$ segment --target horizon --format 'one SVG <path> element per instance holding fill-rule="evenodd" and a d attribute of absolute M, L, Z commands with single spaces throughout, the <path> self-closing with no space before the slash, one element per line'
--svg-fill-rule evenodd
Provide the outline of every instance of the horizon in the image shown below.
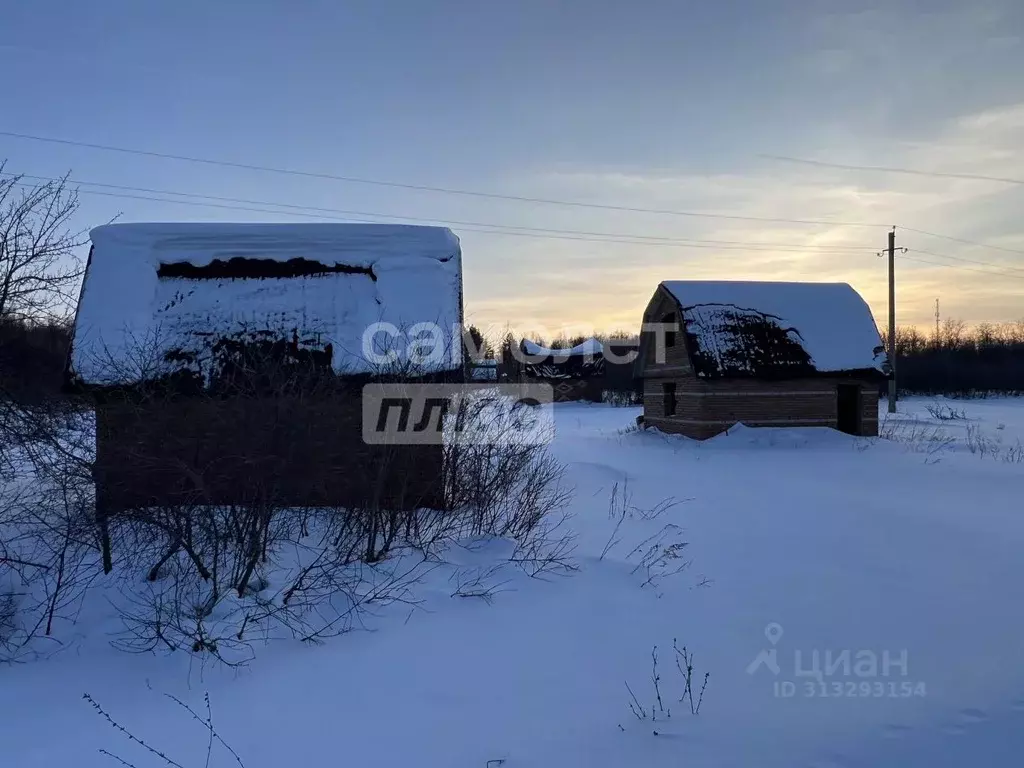
<path fill-rule="evenodd" d="M 1024 9 L 1010 0 L 988 0 L 966 8 L 944 1 L 922 11 L 909 1 L 828 11 L 823 4 L 741 2 L 730 9 L 652 2 L 642 15 L 607 1 L 576 7 L 529 2 L 510 8 L 459 2 L 331 5 L 317 2 L 308 13 L 282 13 L 270 3 L 247 3 L 245 14 L 226 14 L 195 0 L 157 9 L 119 0 L 88 9 L 66 0 L 4 6 L 8 36 L 0 44 L 0 62 L 21 72 L 7 97 L 19 107 L 0 120 L 0 154 L 7 172 L 48 179 L 70 172 L 84 194 L 76 223 L 87 228 L 110 221 L 307 221 L 355 218 L 448 226 L 462 241 L 467 326 L 555 330 L 571 335 L 636 329 L 659 281 L 678 279 L 847 281 L 865 298 L 881 331 L 887 319 L 886 231 L 896 225 L 897 254 L 897 326 L 930 330 L 935 311 L 973 326 L 1024 319 L 1024 231 L 1018 213 L 1024 205 L 1024 45 Z"/>

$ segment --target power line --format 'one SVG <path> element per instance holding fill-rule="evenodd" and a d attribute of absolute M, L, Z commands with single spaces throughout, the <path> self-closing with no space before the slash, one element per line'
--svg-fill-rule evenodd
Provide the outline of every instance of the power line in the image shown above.
<path fill-rule="evenodd" d="M 966 174 L 924 171 L 920 170 L 892 167 L 844 164 L 774 155 L 758 155 L 764 158 L 787 162 L 823 167 L 847 170 L 859 170 L 897 173 L 938 177 L 999 182 L 1013 184 L 1024 184 L 1024 179 L 1017 179 L 1005 177 L 996 177 L 978 174 Z M 1024 255 L 1024 250 L 1009 248 L 909 227 L 904 226 L 900 227 L 906 231 L 959 243 L 1020 255 Z"/>
<path fill-rule="evenodd" d="M 974 264 L 991 267 L 996 269 L 1007 270 L 1024 274 L 1024 269 L 1011 266 L 998 264 L 938 253 L 922 249 L 913 248 L 912 251 L 941 258 L 964 262 Z"/>
<path fill-rule="evenodd" d="M 79 189 L 80 193 L 100 196 L 250 212 L 265 213 L 335 221 L 355 222 L 361 219 L 331 215 L 325 212 L 348 213 L 352 216 L 390 220 L 426 222 L 459 226 L 464 231 L 492 234 L 605 243 L 616 243 L 636 245 L 758 252 L 801 253 L 819 255 L 851 255 L 868 249 L 857 246 L 834 246 L 835 250 L 810 251 L 808 245 L 774 245 L 766 243 L 745 244 L 740 241 L 691 240 L 664 238 L 635 239 L 647 236 L 619 235 L 612 233 L 591 233 L 573 230 L 560 230 L 509 226 L 498 224 L 477 223 L 466 226 L 455 222 L 363 212 L 346 212 L 339 209 L 307 209 L 318 213 L 308 212 L 300 206 L 275 203 L 266 203 L 190 193 L 172 192 L 68 180 L 72 183 L 85 184 L 120 189 L 245 203 L 250 202 L 254 205 L 231 205 L 215 202 L 206 202 L 85 189 Z M 257 205 L 283 207 L 296 210 L 277 210 Z M 54 181 L 46 177 L 23 176 L 32 179 Z M 31 187 L 32 185 L 19 182 L 18 186 Z M 532 231 L 516 231 L 522 229 Z"/>
<path fill-rule="evenodd" d="M 702 249 L 771 252 L 808 253 L 807 251 L 787 249 L 786 247 L 772 248 L 755 248 L 669 242 L 656 242 L 554 234 L 544 234 L 500 229 L 496 226 L 492 229 L 483 229 L 463 227 L 462 231 L 474 232 L 484 234 L 503 235 L 600 243 L 643 245 L 658 247 L 676 247 Z M 357 223 L 359 219 L 313 213 L 244 206 L 239 206 L 207 202 L 90 190 L 80 190 L 81 193 L 107 197 L 141 200 L 174 204 L 250 212 L 264 213 L 343 222 Z M 402 218 L 381 215 L 376 217 L 391 220 Z M 828 252 L 820 255 L 845 255 L 841 252 Z"/>
<path fill-rule="evenodd" d="M 766 223 L 788 223 L 805 225 L 879 227 L 888 225 L 816 219 L 791 219 L 779 217 L 763 217 L 643 208 L 528 197 L 368 179 L 201 158 L 24 134 L 0 131 L 0 136 L 189 162 L 347 182 L 513 201 L 617 211 Z M 503 229 L 615 238 L 620 236 L 612 233 L 591 233 L 574 230 L 557 230 L 509 225 L 496 225 L 451 221 L 452 225 L 499 227 Z M 1024 251 L 979 242 L 903 226 L 906 231 L 1024 256 Z M 633 241 L 670 242 L 681 245 L 688 242 L 704 242 L 725 245 L 740 245 L 749 250 L 757 250 L 740 241 L 691 241 L 680 238 L 662 238 L 640 235 L 624 235 Z M 902 169 L 835 164 L 771 155 L 761 155 L 775 159 L 853 169 L 904 171 L 929 175 L 943 175 Z M 251 204 L 330 212 L 349 213 L 335 209 L 317 209 L 310 207 L 252 201 Z M 428 221 L 423 219 L 350 211 L 351 215 L 414 221 Z M 795 253 L 794 248 L 845 251 L 846 246 L 817 246 L 805 245 L 786 247 Z M 217 199 L 213 196 L 154 190 L 151 193 Z M 1020 180 L 983 177 L 991 180 L 1024 183 Z M 849 250 L 875 250 L 850 245 Z M 118 187 L 91 182 L 91 186 Z M 124 188 L 130 190 L 150 192 L 142 188 Z M 774 246 L 769 246 L 765 250 L 780 250 Z M 274 211 L 258 210 L 257 212 L 278 213 Z M 236 202 L 231 198 L 222 198 L 228 202 Z M 159 202 L 176 202 L 169 200 L 155 200 Z M 237 200 L 245 205 L 251 201 Z"/>
<path fill-rule="evenodd" d="M 69 183 L 127 191 L 150 193 L 142 195 L 109 192 L 87 189 L 79 192 L 98 196 L 250 212 L 274 214 L 354 223 L 360 220 L 330 214 L 342 214 L 389 220 L 439 223 L 473 227 L 466 230 L 478 233 L 593 242 L 759 252 L 814 253 L 821 255 L 858 255 L 855 251 L 876 250 L 868 247 L 849 246 L 775 245 L 767 243 L 746 243 L 735 241 L 659 238 L 650 236 L 537 228 L 475 222 L 459 222 L 288 204 L 128 186 L 69 179 Z M 1024 275 L 1001 271 L 990 271 L 905 256 L 903 258 L 929 265 L 963 269 L 983 274 L 1020 278 Z M 912 248 L 913 252 L 990 267 L 997 270 L 1007 269 L 1023 273 L 1021 269 Z M 57 181 L 56 178 L 4 172 L 3 176 L 31 179 L 44 182 Z M 151 195 L 172 195 L 199 199 L 203 201 L 162 198 Z M 810 251 L 816 248 L 826 248 L 835 250 Z M 285 210 L 256 206 L 274 206 Z M 26 188 L 33 185 L 18 183 Z M 221 203 L 242 203 L 229 205 Z"/>
<path fill-rule="evenodd" d="M 1006 277 L 1020 279 L 1024 279 L 1024 275 L 996 272 L 969 267 L 933 261 L 910 256 L 903 254 L 900 259 L 909 260 L 930 265 L 975 272 L 991 276 Z"/>
<path fill-rule="evenodd" d="M 900 227 L 906 231 L 968 245 L 972 245 L 987 248 L 994 250 L 1020 255 L 1024 255 L 1024 250 L 1013 249 L 1004 247 L 956 237 L 908 227 Z"/>
<path fill-rule="evenodd" d="M 379 180 L 292 169 L 166 153 L 4 131 L 0 131 L 0 136 L 47 143 L 208 165 L 352 183 L 462 196 L 569 207 L 662 215 L 771 223 L 781 223 L 822 226 L 880 227 L 885 225 L 871 223 L 773 217 L 762 217 L 646 208 L 522 196 L 426 185 Z"/>
<path fill-rule="evenodd" d="M 536 227 L 404 216 L 361 211 L 235 198 L 197 193 L 128 186 L 67 178 L 68 183 L 81 185 L 149 194 L 170 195 L 246 205 L 269 206 L 311 212 L 394 219 L 398 220 L 458 226 L 485 227 L 518 230 L 551 234 L 566 234 L 685 244 L 727 245 L 749 247 L 762 247 L 767 250 L 774 250 L 778 248 L 797 248 L 828 252 L 868 251 L 875 250 L 867 246 L 822 245 L 812 244 L 780 244 L 764 242 L 735 241 L 698 238 L 682 238 L 644 235 L 629 233 L 616 233 Z M 20 179 L 30 179 L 42 182 L 57 182 L 57 178 L 7 172 L 0 172 L 0 176 L 16 177 Z"/>
<path fill-rule="evenodd" d="M 845 170 L 893 173 L 909 175 L 995 182 L 1018 185 L 1024 185 L 1024 179 L 991 176 L 979 174 L 928 171 L 896 167 L 846 164 L 776 155 L 763 154 L 758 157 L 784 162 Z"/>

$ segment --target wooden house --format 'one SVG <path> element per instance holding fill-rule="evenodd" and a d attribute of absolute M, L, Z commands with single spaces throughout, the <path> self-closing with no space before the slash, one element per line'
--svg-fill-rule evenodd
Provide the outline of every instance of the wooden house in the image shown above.
<path fill-rule="evenodd" d="M 605 362 L 602 344 L 597 339 L 589 339 L 573 347 L 565 349 L 553 349 L 542 347 L 524 338 L 518 351 L 519 381 L 544 383 L 552 386 L 554 401 L 561 402 L 585 400 L 595 402 L 601 401 L 605 370 Z"/>
<path fill-rule="evenodd" d="M 854 435 L 878 435 L 878 391 L 889 370 L 883 345 L 869 307 L 851 285 L 832 283 L 738 282 L 719 281 L 668 281 L 660 283 L 645 311 L 638 371 L 643 380 L 643 424 L 699 439 L 711 437 L 739 423 L 754 427 L 828 426 Z"/>
<path fill-rule="evenodd" d="M 93 395 L 96 403 L 95 503 L 103 516 L 134 508 L 189 503 L 250 504 L 257 496 L 278 505 L 410 507 L 441 507 L 442 450 L 440 445 L 368 445 L 362 438 L 361 388 L 369 381 L 457 381 L 463 379 L 461 250 L 458 239 L 445 228 L 362 224 L 188 224 L 118 224 L 94 228 L 68 363 L 68 385 Z M 412 361 L 405 332 L 419 322 L 440 328 L 438 354 Z"/>

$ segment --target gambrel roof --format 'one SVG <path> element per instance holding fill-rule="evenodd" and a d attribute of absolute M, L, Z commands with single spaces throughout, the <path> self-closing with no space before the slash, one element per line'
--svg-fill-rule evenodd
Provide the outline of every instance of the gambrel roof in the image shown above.
<path fill-rule="evenodd" d="M 868 305 L 852 287 L 844 283 L 757 282 L 733 281 L 680 281 L 664 281 L 658 287 L 673 299 L 678 309 L 690 361 L 697 376 L 709 379 L 735 377 L 764 378 L 795 377 L 825 374 L 861 374 L 877 376 L 888 372 L 887 359 L 882 341 Z"/>

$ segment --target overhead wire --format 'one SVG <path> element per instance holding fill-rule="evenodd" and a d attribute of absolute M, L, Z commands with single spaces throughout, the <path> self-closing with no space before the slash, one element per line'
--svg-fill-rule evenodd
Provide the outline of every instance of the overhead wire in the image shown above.
<path fill-rule="evenodd" d="M 785 223 L 816 226 L 887 227 L 889 224 L 811 219 L 785 218 L 650 208 L 525 196 L 376 179 L 286 168 L 154 151 L 0 130 L 0 136 L 46 143 L 215 166 L 359 184 L 524 203 L 661 215 L 770 223 Z"/>
<path fill-rule="evenodd" d="M 1024 179 L 967 173 L 932 171 L 899 167 L 850 164 L 769 154 L 760 154 L 761 158 L 789 163 L 844 170 L 890 173 L 908 175 L 966 180 L 986 181 L 1017 185 L 1024 185 Z"/>
<path fill-rule="evenodd" d="M 929 265 L 963 270 L 975 272 L 986 275 L 1019 279 L 1024 279 L 1024 274 L 1016 274 L 1001 272 L 995 272 L 961 265 L 938 262 L 919 258 L 902 254 L 899 259 L 914 261 L 920 263 Z"/>
<path fill-rule="evenodd" d="M 793 244 L 695 238 L 684 238 L 622 233 L 536 227 L 495 223 L 418 217 L 293 204 L 228 197 L 197 193 L 128 186 L 68 178 L 65 180 L 72 184 L 150 194 L 169 195 L 238 204 L 280 208 L 310 212 L 394 219 L 407 221 L 460 226 L 487 227 L 553 234 L 566 234 L 648 241 L 656 241 L 689 244 L 725 245 L 773 249 L 781 247 L 806 249 L 817 251 L 871 251 L 876 249 L 866 246 L 827 244 Z M 0 172 L 0 176 L 8 176 L 45 182 L 57 182 L 58 178 L 6 172 Z"/>
<path fill-rule="evenodd" d="M 946 259 L 995 268 L 1001 270 L 1008 270 L 1012 272 L 1018 272 L 1024 275 L 1024 268 L 1015 267 L 1004 264 L 999 264 L 962 257 L 939 253 L 924 249 L 910 248 L 911 251 L 936 257 Z"/>
<path fill-rule="evenodd" d="M 1024 256 L 1024 250 L 1008 248 L 1003 246 L 994 245 L 967 239 L 904 226 L 900 229 L 910 232 L 942 239 L 963 244 L 976 246 L 1009 253 Z"/>
<path fill-rule="evenodd" d="M 810 253 L 821 255 L 843 255 L 872 250 L 861 246 L 829 246 L 829 250 L 809 250 L 812 246 L 761 243 L 745 244 L 740 241 L 707 241 L 666 238 L 661 239 L 604 233 L 590 233 L 572 230 L 546 230 L 539 228 L 528 228 L 497 224 L 480 223 L 467 226 L 458 225 L 461 231 L 490 234 L 603 243 L 753 252 Z M 353 212 L 348 216 L 332 215 L 326 211 L 341 209 L 320 209 L 321 212 L 309 212 L 297 206 L 287 205 L 285 211 L 272 208 L 173 198 L 123 192 L 107 192 L 95 189 L 79 189 L 79 193 L 115 198 L 130 199 L 249 212 L 264 213 L 353 223 L 361 220 L 352 216 L 390 220 L 430 222 L 437 224 L 455 224 L 444 220 L 416 218 L 379 213 Z M 189 196 L 193 194 L 165 191 L 159 194 Z M 194 194 L 197 197 L 230 200 L 234 199 Z M 32 187 L 24 182 L 17 182 L 20 186 Z M 121 185 L 102 185 L 117 188 Z M 264 203 L 273 206 L 280 205 L 276 203 Z M 32 176 L 36 179 L 48 178 Z"/>

